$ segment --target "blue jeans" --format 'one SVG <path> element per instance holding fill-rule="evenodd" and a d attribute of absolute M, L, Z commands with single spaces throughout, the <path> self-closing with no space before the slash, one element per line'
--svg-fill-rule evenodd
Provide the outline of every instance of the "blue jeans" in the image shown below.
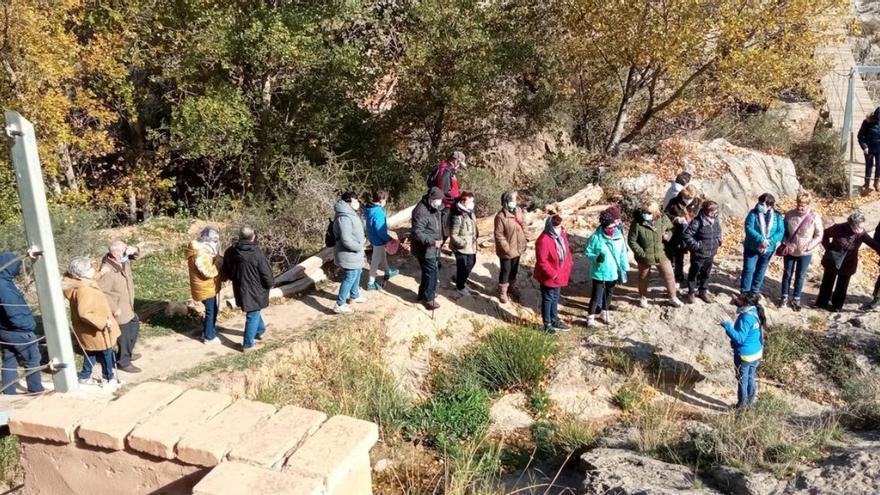
<path fill-rule="evenodd" d="M 743 256 L 743 263 L 740 292 L 743 293 L 749 292 L 760 293 L 761 291 L 766 271 L 770 261 L 774 253 L 768 249 L 764 254 L 756 251 L 746 251 Z"/>
<path fill-rule="evenodd" d="M 559 323 L 558 310 L 558 302 L 562 288 L 556 287 L 553 288 L 542 285 L 540 289 L 542 298 L 542 318 L 544 326 L 552 325 Z"/>
<path fill-rule="evenodd" d="M 794 256 L 784 256 L 784 270 L 782 278 L 782 296 L 785 297 L 789 296 L 793 272 L 795 276 L 794 288 L 791 294 L 793 299 L 800 300 L 803 287 L 808 270 L 811 261 L 812 255 L 808 254 L 800 257 Z"/>
<path fill-rule="evenodd" d="M 360 279 L 362 271 L 361 269 L 343 269 L 343 277 L 340 286 L 337 299 L 337 306 L 346 305 L 349 298 L 356 299 L 360 297 L 359 290 Z"/>
<path fill-rule="evenodd" d="M 217 296 L 201 301 L 205 309 L 205 319 L 203 336 L 205 340 L 211 340 L 216 338 L 216 323 L 218 315 L 218 307 Z"/>
<path fill-rule="evenodd" d="M 438 280 L 439 264 L 439 258 L 435 257 L 428 258 L 428 257 L 417 256 L 420 265 L 421 275 L 417 298 L 418 301 L 432 301 L 435 299 Z"/>
<path fill-rule="evenodd" d="M 738 355 L 734 357 L 734 361 L 738 381 L 737 408 L 742 409 L 755 403 L 756 399 L 756 371 L 761 360 L 747 362 L 740 359 Z"/>
<path fill-rule="evenodd" d="M 253 347 L 255 338 L 264 334 L 266 330 L 266 328 L 259 309 L 256 311 L 246 312 L 246 320 L 245 325 L 243 347 L 247 349 Z"/>
<path fill-rule="evenodd" d="M 16 395 L 16 386 L 12 383 L 17 382 L 17 370 L 20 360 L 27 369 L 25 373 L 35 372 L 26 377 L 28 393 L 36 393 L 44 391 L 41 380 L 41 372 L 33 369 L 40 366 L 41 355 L 38 343 L 32 342 L 38 338 L 33 332 L 25 332 L 0 330 L 0 341 L 8 343 L 2 346 L 2 381 L 3 393 L 7 395 Z"/>
<path fill-rule="evenodd" d="M 100 363 L 102 367 L 102 377 L 106 380 L 111 380 L 114 376 L 115 349 L 110 348 L 102 351 L 85 351 L 84 359 L 82 368 L 78 375 L 79 379 L 87 379 L 91 377 L 92 371 L 94 365 Z"/>

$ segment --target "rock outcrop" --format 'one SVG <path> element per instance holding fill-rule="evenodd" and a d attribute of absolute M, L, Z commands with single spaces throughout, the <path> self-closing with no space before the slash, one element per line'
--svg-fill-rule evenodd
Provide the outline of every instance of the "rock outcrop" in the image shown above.
<path fill-rule="evenodd" d="M 598 448 L 585 453 L 581 458 L 581 463 L 587 473 L 580 493 L 587 495 L 603 495 L 611 493 L 619 495 L 670 495 L 674 494 L 701 495 L 712 495 L 720 493 L 714 490 L 700 487 L 702 484 L 690 469 L 685 466 L 667 463 L 625 450 L 616 449 Z"/>
<path fill-rule="evenodd" d="M 837 450 L 817 468 L 803 472 L 790 482 L 781 493 L 785 495 L 831 495 L 854 494 L 873 494 L 880 493 L 880 445 L 868 448 L 850 448 Z"/>

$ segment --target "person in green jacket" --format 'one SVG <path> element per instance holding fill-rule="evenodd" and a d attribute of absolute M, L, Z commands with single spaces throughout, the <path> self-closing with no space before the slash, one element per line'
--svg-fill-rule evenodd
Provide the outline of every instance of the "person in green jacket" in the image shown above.
<path fill-rule="evenodd" d="M 600 226 L 588 239 L 585 254 L 590 263 L 589 274 L 592 281 L 592 294 L 587 322 L 588 327 L 596 327 L 596 316 L 601 313 L 601 318 L 604 323 L 610 325 L 611 319 L 609 310 L 614 288 L 618 283 L 626 283 L 629 264 L 627 256 L 627 245 L 620 219 L 607 209 L 600 214 L 599 219 Z"/>
<path fill-rule="evenodd" d="M 666 215 L 662 214 L 657 203 L 653 201 L 645 201 L 636 213 L 628 235 L 628 244 L 634 255 L 638 268 L 638 287 L 640 299 L 640 307 L 645 308 L 649 307 L 648 298 L 648 287 L 652 267 L 656 267 L 663 278 L 670 302 L 677 307 L 684 306 L 677 296 L 677 288 L 673 268 L 665 253 L 664 246 L 664 241 L 668 241 L 672 235 L 673 224 Z"/>

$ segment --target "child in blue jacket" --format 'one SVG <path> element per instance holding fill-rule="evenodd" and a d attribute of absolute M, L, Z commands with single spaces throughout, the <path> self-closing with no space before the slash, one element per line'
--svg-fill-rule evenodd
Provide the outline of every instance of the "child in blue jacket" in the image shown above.
<path fill-rule="evenodd" d="M 373 248 L 367 290 L 379 290 L 383 286 L 375 280 L 380 267 L 385 273 L 384 277 L 385 281 L 398 274 L 398 270 L 389 268 L 385 248 L 386 244 L 393 239 L 388 232 L 385 208 L 388 198 L 388 191 L 375 191 L 372 196 L 372 203 L 365 208 L 365 215 L 368 239 Z"/>
<path fill-rule="evenodd" d="M 763 330 L 766 320 L 763 308 L 759 305 L 759 295 L 750 292 L 741 295 L 736 299 L 737 309 L 737 317 L 735 322 L 726 321 L 721 324 L 731 341 L 734 357 L 734 363 L 739 384 L 738 389 L 737 409 L 741 410 L 754 404 L 756 400 L 756 371 L 763 355 Z"/>

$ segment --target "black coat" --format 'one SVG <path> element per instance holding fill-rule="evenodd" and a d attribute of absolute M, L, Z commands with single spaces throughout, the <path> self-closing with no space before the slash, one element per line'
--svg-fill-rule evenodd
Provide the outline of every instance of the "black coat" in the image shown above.
<path fill-rule="evenodd" d="M 687 226 L 673 221 L 677 217 L 683 217 L 690 221 L 696 218 L 699 214 L 702 202 L 699 198 L 694 198 L 690 205 L 685 204 L 682 194 L 680 192 L 679 195 L 671 200 L 664 211 L 666 215 L 673 224 L 671 237 L 665 245 L 666 252 L 670 255 L 685 253 L 688 249 L 684 241 L 684 232 Z"/>
<path fill-rule="evenodd" d="M 440 251 L 433 243 L 443 240 L 443 230 L 440 210 L 431 207 L 426 196 L 415 207 L 412 214 L 412 253 L 416 256 L 429 258 L 440 257 Z"/>
<path fill-rule="evenodd" d="M 236 304 L 244 311 L 248 312 L 260 310 L 268 306 L 269 292 L 273 285 L 274 279 L 268 259 L 259 249 L 254 241 L 239 241 L 225 251 L 223 261 L 223 273 L 232 281 Z"/>
<path fill-rule="evenodd" d="M 868 117 L 863 121 L 857 134 L 858 143 L 863 148 L 867 148 L 873 153 L 880 151 L 880 106 L 874 112 L 869 120 Z"/>
<path fill-rule="evenodd" d="M 823 235 L 822 244 L 825 250 L 822 260 L 822 266 L 826 269 L 836 269 L 833 252 L 846 253 L 839 270 L 841 274 L 851 275 L 855 274 L 858 268 L 859 250 L 862 244 L 867 244 L 876 251 L 880 251 L 880 242 L 873 238 L 865 231 L 855 232 L 847 221 L 826 228 Z"/>
<path fill-rule="evenodd" d="M 692 257 L 704 259 L 713 258 L 716 254 L 722 239 L 722 230 L 720 218 L 716 218 L 714 222 L 710 222 L 706 215 L 701 213 L 692 221 L 684 232 L 684 242 L 690 252 Z"/>

